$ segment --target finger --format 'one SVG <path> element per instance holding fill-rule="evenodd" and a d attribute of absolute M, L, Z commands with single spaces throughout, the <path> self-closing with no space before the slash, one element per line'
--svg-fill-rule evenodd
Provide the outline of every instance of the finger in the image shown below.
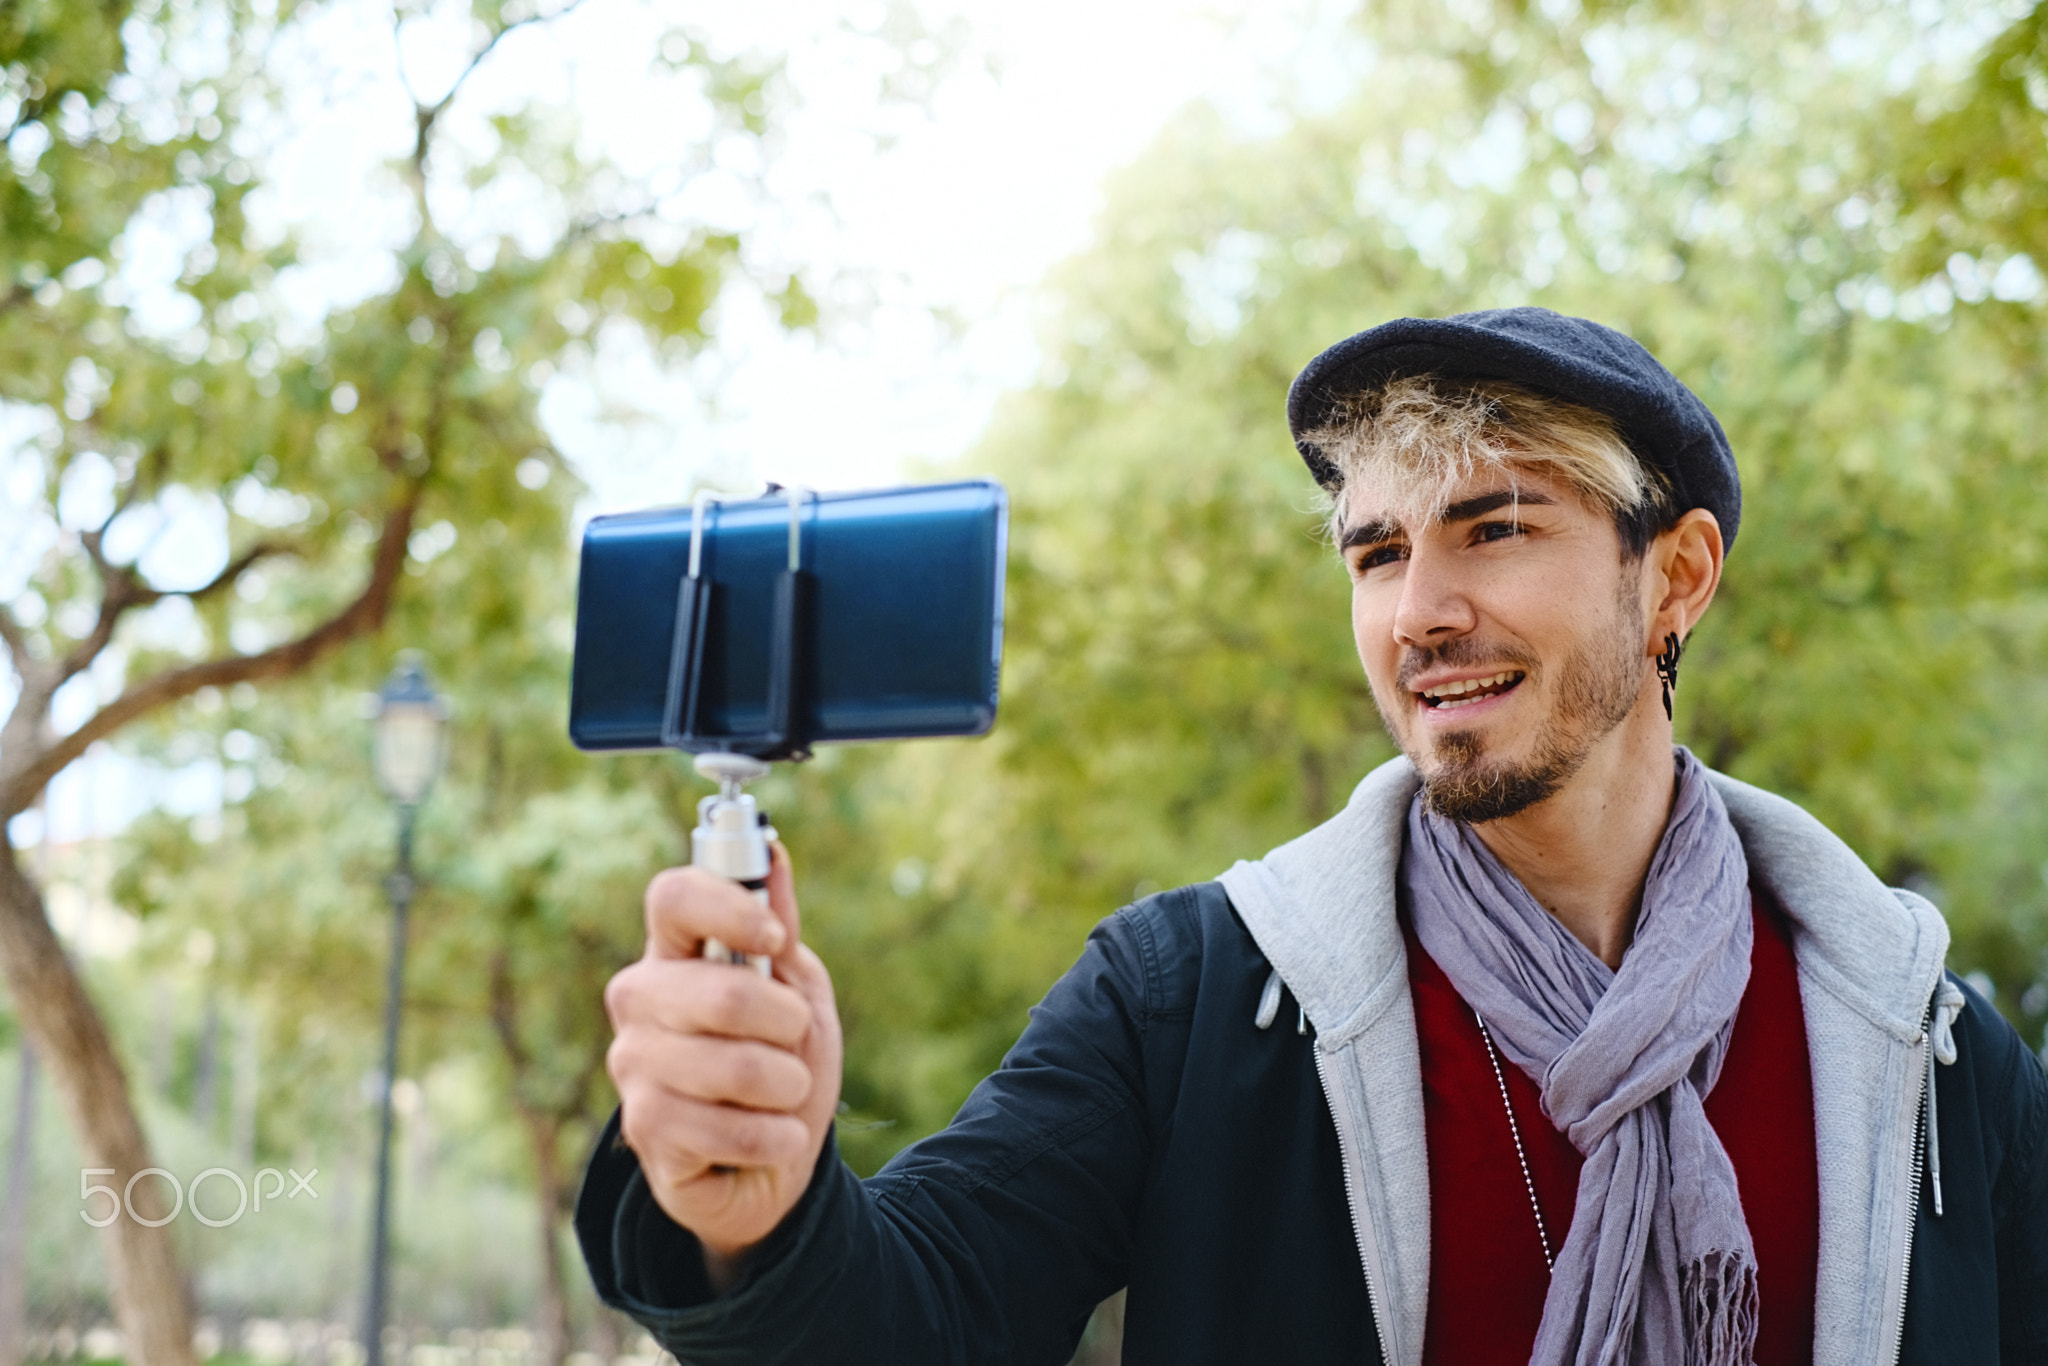
<path fill-rule="evenodd" d="M 646 1091 L 622 1098 L 621 1133 L 644 1164 L 658 1167 L 670 1180 L 685 1180 L 708 1166 L 756 1167 L 801 1161 L 813 1142 L 806 1124 L 794 1116 L 711 1103 L 669 1093 Z"/>
<path fill-rule="evenodd" d="M 836 1025 L 837 1015 L 833 986 L 829 972 L 820 958 L 809 946 L 800 943 L 792 950 L 776 959 L 778 976 L 806 1000 L 811 1017 L 818 1023 Z"/>
<path fill-rule="evenodd" d="M 616 1078 L 620 1098 L 619 1137 L 636 1154 L 652 1178 L 659 1157 L 665 1177 L 671 1181 L 686 1180 L 711 1164 L 708 1159 L 689 1150 L 685 1131 L 695 1114 L 685 1106 L 687 1100 L 649 1081 Z"/>
<path fill-rule="evenodd" d="M 620 1036 L 608 1052 L 607 1065 L 638 1083 L 652 1083 L 675 1095 L 712 1104 L 726 1104 L 767 1112 L 792 1112 L 802 1105 L 813 1089 L 812 1070 L 792 1052 L 768 1044 L 703 1035 L 652 1035 L 650 1031 L 636 1030 Z"/>
<path fill-rule="evenodd" d="M 700 955 L 705 939 L 716 938 L 739 952 L 772 954 L 785 946 L 790 932 L 776 915 L 761 905 L 756 895 L 736 883 L 701 868 L 678 867 L 663 870 L 650 881 L 644 901 L 648 956 L 659 958 L 688 958 Z"/>
<path fill-rule="evenodd" d="M 606 988 L 605 1001 L 615 1032 L 642 1025 L 673 1035 L 703 1033 L 763 1042 L 793 1051 L 811 1027 L 816 1007 L 806 988 L 701 959 L 643 959 L 616 974 Z"/>

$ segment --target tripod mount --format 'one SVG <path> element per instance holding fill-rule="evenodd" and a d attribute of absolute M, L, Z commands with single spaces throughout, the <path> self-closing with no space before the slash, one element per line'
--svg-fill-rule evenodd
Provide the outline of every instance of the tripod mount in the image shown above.
<path fill-rule="evenodd" d="M 719 791 L 699 801 L 698 823 L 692 833 L 692 864 L 733 880 L 749 890 L 764 907 L 768 904 L 767 882 L 771 864 L 770 843 L 777 834 L 744 785 L 767 774 L 771 767 L 765 760 L 732 752 L 698 753 L 693 764 L 698 774 L 719 784 Z M 767 977 L 772 972 L 769 956 L 737 953 L 717 939 L 706 939 L 704 958 L 747 966 Z"/>

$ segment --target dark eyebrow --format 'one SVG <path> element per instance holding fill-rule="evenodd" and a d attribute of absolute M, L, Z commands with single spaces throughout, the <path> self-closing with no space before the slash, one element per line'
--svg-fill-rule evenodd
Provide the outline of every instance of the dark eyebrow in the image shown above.
<path fill-rule="evenodd" d="M 1498 490 L 1453 503 L 1446 508 L 1441 520 L 1445 525 L 1468 521 L 1509 506 L 1555 506 L 1555 500 L 1537 491 Z M 1345 528 L 1339 539 L 1338 548 L 1341 552 L 1358 546 L 1380 544 L 1401 535 L 1401 526 L 1391 518 L 1380 518 Z"/>
<path fill-rule="evenodd" d="M 1345 528 L 1339 539 L 1338 549 L 1342 552 L 1361 545 L 1376 545 L 1392 539 L 1400 533 L 1400 526 L 1390 519 L 1381 518 Z"/>
<path fill-rule="evenodd" d="M 1446 508 L 1441 521 L 1447 525 L 1475 519 L 1488 513 L 1513 505 L 1542 506 L 1554 506 L 1554 500 L 1537 491 L 1518 492 L 1514 490 L 1498 490 L 1453 503 Z"/>

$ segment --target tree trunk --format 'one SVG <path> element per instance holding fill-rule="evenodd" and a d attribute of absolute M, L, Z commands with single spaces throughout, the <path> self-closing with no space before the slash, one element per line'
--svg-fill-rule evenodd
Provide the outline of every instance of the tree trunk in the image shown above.
<path fill-rule="evenodd" d="M 560 1255 L 560 1238 L 565 1189 L 559 1171 L 560 1125 L 550 1116 L 522 1106 L 535 1157 L 541 1250 L 542 1282 L 535 1359 L 539 1366 L 561 1366 L 570 1350 L 567 1291 Z"/>
<path fill-rule="evenodd" d="M 18 1072 L 13 1141 L 9 1155 L 4 1204 L 0 1211 L 0 1366 L 18 1366 L 26 1359 L 27 1315 L 26 1281 L 28 1210 L 32 1181 L 37 1069 L 35 1050 L 24 1034 L 18 1043 Z"/>
<path fill-rule="evenodd" d="M 620 1357 L 625 1355 L 626 1323 L 618 1313 L 593 1297 L 584 1301 L 591 1306 L 591 1319 L 584 1347 L 598 1357 L 602 1366 L 614 1366 Z"/>
<path fill-rule="evenodd" d="M 155 1166 L 131 1102 L 124 1072 L 102 1020 L 50 926 L 39 890 L 20 867 L 11 843 L 0 836 L 0 962 L 22 1024 L 51 1077 L 85 1157 L 82 1166 L 112 1170 L 89 1180 L 123 1194 L 134 1174 Z M 104 1230 L 116 1312 L 130 1366 L 194 1366 L 191 1303 L 169 1222 L 154 1228 L 134 1220 L 127 1206 L 147 1218 L 160 1218 L 169 1207 L 161 1179 L 139 1181 L 118 1216 Z M 106 1211 L 105 1197 L 96 1196 L 87 1207 L 97 1219 Z"/>

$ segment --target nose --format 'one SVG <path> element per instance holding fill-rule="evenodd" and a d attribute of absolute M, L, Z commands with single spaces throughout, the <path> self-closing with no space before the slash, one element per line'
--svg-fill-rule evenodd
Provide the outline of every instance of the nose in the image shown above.
<path fill-rule="evenodd" d="M 1403 568 L 1402 582 L 1392 625 L 1395 640 L 1402 645 L 1416 646 L 1429 645 L 1470 632 L 1477 624 L 1472 602 L 1449 559 L 1426 543 L 1413 546 Z"/>

